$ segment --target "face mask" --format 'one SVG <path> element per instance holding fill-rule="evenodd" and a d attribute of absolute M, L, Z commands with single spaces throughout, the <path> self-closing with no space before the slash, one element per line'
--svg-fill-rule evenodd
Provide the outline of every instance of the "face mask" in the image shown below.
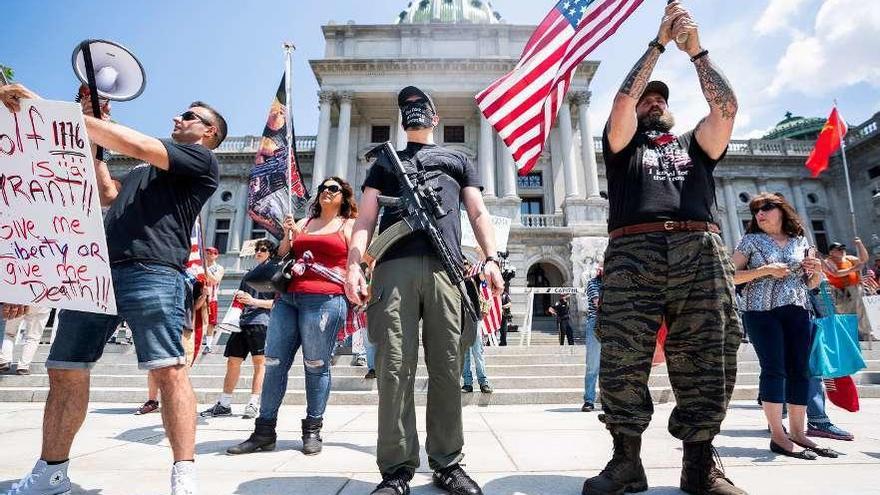
<path fill-rule="evenodd" d="M 402 124 L 404 129 L 418 129 L 429 128 L 433 126 L 433 120 L 435 113 L 427 101 L 416 101 L 410 102 L 401 108 L 402 118 Z"/>

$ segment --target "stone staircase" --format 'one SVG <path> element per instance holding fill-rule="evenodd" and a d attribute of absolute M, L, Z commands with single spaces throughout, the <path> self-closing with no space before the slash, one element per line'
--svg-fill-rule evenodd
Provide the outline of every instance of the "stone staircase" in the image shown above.
<path fill-rule="evenodd" d="M 508 347 L 485 347 L 487 373 L 496 393 L 490 394 L 473 393 L 463 395 L 463 403 L 477 405 L 500 404 L 582 404 L 585 351 L 584 346 L 533 345 L 529 347 L 518 347 L 519 334 L 512 333 Z M 92 371 L 91 402 L 129 402 L 134 406 L 144 402 L 147 392 L 146 373 L 138 369 L 133 349 L 126 345 L 108 344 L 104 356 Z M 333 392 L 330 398 L 330 404 L 367 405 L 378 403 L 375 380 L 364 380 L 366 368 L 351 366 L 351 355 L 341 355 L 333 369 Z M 48 390 L 48 378 L 44 364 L 49 346 L 42 345 L 32 366 L 30 376 L 0 375 L 0 401 L 45 401 Z M 209 404 L 216 400 L 221 390 L 225 366 L 221 348 L 214 353 L 203 357 L 191 371 L 191 379 L 200 403 Z M 739 356 L 740 361 L 735 399 L 752 400 L 757 399 L 759 367 L 752 345 L 743 344 Z M 880 398 L 880 349 L 864 352 L 869 367 L 856 376 L 860 396 L 866 398 Z M 285 404 L 305 405 L 304 373 L 300 354 L 291 370 Z M 674 401 L 665 365 L 653 368 L 649 384 L 651 392 L 656 402 Z M 250 393 L 251 369 L 248 361 L 243 368 L 234 400 L 238 404 L 246 402 Z M 416 404 L 425 405 L 428 375 L 422 361 L 417 371 L 416 388 Z"/>

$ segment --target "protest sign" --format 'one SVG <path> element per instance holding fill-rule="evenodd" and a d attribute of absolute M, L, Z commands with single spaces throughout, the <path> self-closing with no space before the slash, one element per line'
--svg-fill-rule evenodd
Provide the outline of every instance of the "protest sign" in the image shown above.
<path fill-rule="evenodd" d="M 80 108 L 78 104 L 43 100 L 22 100 L 20 112 L 13 114 L 0 106 L 0 294 L 3 302 L 36 305 L 109 314 L 117 314 L 93 159 Z"/>
<path fill-rule="evenodd" d="M 511 224 L 511 219 L 505 217 L 495 216 L 491 216 L 491 220 L 495 231 L 496 249 L 500 252 L 506 252 Z M 477 241 L 469 220 L 466 211 L 460 210 L 462 233 L 462 246 L 474 248 L 478 247 Z"/>

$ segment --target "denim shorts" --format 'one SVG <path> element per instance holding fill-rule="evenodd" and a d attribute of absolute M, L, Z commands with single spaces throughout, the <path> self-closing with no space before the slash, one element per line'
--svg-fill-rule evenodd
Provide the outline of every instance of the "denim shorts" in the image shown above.
<path fill-rule="evenodd" d="M 68 310 L 60 311 L 58 329 L 46 363 L 46 368 L 63 369 L 90 369 L 102 355 L 105 345 L 122 321 L 126 321 L 132 332 L 139 368 L 147 370 L 186 364 L 186 358 L 181 339 L 185 323 L 184 295 L 185 279 L 183 274 L 171 266 L 133 262 L 111 267 L 118 316 Z"/>

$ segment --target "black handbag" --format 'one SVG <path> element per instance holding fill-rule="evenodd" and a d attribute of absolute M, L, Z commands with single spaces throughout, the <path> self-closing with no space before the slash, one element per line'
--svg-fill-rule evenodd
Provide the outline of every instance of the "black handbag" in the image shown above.
<path fill-rule="evenodd" d="M 292 249 L 278 264 L 279 268 L 278 269 L 271 278 L 270 282 L 275 291 L 282 294 L 288 292 L 288 289 L 293 277 L 293 266 L 296 261 Z"/>

